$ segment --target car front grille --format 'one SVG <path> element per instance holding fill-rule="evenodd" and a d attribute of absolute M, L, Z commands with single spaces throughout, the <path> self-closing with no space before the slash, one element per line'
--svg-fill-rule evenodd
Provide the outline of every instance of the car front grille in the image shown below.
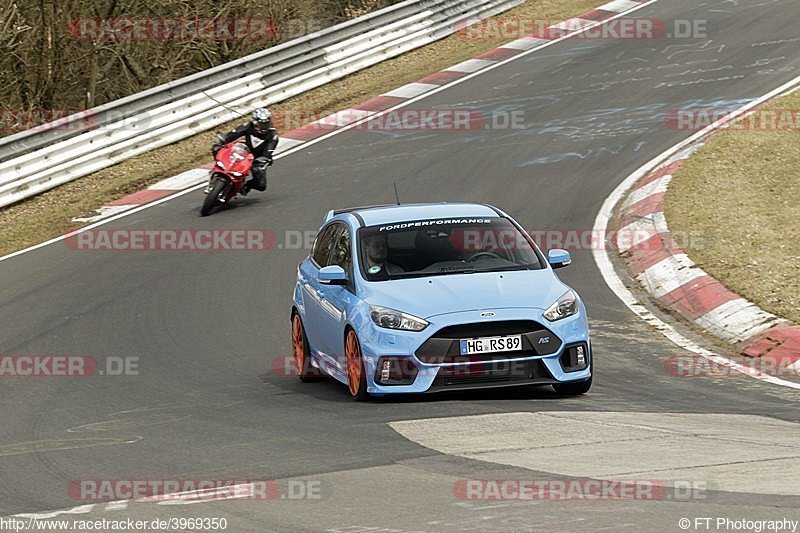
<path fill-rule="evenodd" d="M 513 321 L 491 321 L 476 323 L 454 325 L 443 328 L 435 333 L 431 338 L 444 339 L 460 339 L 480 337 L 489 337 L 519 334 L 536 331 L 544 329 L 540 324 L 534 321 L 526 320 L 515 320 Z"/>
<path fill-rule="evenodd" d="M 510 359 L 555 354 L 561 346 L 561 340 L 547 328 L 535 321 L 525 320 L 516 320 L 512 321 L 489 321 L 448 326 L 434 333 L 414 354 L 422 362 L 428 364 L 445 364 L 483 362 L 501 359 Z M 476 354 L 462 356 L 460 352 L 460 340 L 465 339 L 504 336 L 508 335 L 522 335 L 522 349 L 513 352 Z"/>

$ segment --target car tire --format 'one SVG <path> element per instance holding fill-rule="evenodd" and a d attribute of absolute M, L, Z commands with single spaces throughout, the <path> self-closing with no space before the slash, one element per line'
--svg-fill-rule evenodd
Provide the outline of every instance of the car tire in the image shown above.
<path fill-rule="evenodd" d="M 356 401 L 364 401 L 368 399 L 366 376 L 366 371 L 361 350 L 359 341 L 354 330 L 348 329 L 345 339 L 345 359 L 348 382 L 348 387 L 352 398 Z"/>
<path fill-rule="evenodd" d="M 307 339 L 306 333 L 301 319 L 299 313 L 295 312 L 292 317 L 292 344 L 295 369 L 299 378 L 303 382 L 307 382 L 312 381 L 320 377 L 319 371 L 312 366 L 310 350 Z"/>

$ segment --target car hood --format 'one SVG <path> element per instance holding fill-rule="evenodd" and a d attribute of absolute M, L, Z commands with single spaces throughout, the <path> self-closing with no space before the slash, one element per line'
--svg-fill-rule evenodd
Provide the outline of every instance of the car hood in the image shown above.
<path fill-rule="evenodd" d="M 456 274 L 368 283 L 363 295 L 364 300 L 371 305 L 379 305 L 408 313 L 424 319 L 447 313 L 505 308 L 534 308 L 545 310 L 569 289 L 549 269 L 486 273 Z"/>

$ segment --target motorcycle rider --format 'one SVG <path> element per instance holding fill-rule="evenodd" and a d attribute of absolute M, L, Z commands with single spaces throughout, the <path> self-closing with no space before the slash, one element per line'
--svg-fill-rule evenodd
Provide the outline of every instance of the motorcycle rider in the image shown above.
<path fill-rule="evenodd" d="M 214 143 L 211 150 L 212 156 L 216 157 L 217 152 L 225 145 L 243 137 L 245 143 L 252 152 L 254 157 L 251 173 L 252 177 L 244 186 L 241 194 L 245 195 L 252 189 L 264 192 L 267 187 L 266 167 L 273 164 L 273 153 L 278 144 L 279 136 L 273 125 L 271 112 L 266 108 L 258 108 L 253 111 L 251 120 L 226 134 L 223 139 Z"/>

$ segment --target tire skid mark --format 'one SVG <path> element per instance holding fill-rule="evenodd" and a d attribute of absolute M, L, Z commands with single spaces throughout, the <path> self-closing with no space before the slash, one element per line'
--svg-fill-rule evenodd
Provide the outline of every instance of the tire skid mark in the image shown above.
<path fill-rule="evenodd" d="M 82 449 L 101 446 L 108 446 L 124 444 L 133 444 L 143 439 L 143 436 L 136 436 L 132 438 L 114 437 L 90 437 L 84 438 L 40 440 L 9 444 L 0 446 L 0 457 L 5 457 L 26 454 L 31 454 L 78 449 Z"/>

